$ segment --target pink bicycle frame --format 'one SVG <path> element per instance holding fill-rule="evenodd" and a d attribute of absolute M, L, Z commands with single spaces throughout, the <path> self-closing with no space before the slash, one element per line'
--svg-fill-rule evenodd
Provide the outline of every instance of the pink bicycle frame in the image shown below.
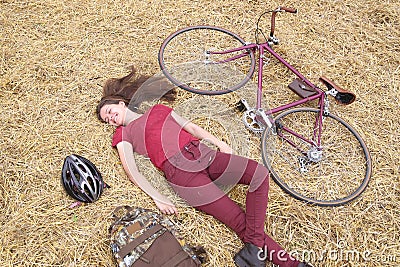
<path fill-rule="evenodd" d="M 264 61 L 264 55 L 266 51 L 269 53 L 305 83 L 317 92 L 315 95 L 292 102 L 272 109 L 264 112 L 269 115 L 276 113 L 292 108 L 316 99 L 320 99 L 318 105 L 320 110 L 319 115 L 316 119 L 315 123 L 313 139 L 317 141 L 309 140 L 294 131 L 284 126 L 282 129 L 310 144 L 317 146 L 318 150 L 320 150 L 322 127 L 323 122 L 322 117 L 324 109 L 325 94 L 323 91 L 308 80 L 297 70 L 272 49 L 268 43 L 264 43 L 262 44 L 249 44 L 241 47 L 228 50 L 216 52 L 216 51 L 208 52 L 211 54 L 226 54 L 246 50 L 259 51 L 258 63 L 258 77 L 257 96 L 256 109 L 262 109 L 262 91 L 263 86 L 262 82 Z M 241 54 L 223 61 L 219 62 L 220 63 L 231 61 L 245 56 L 249 53 L 247 52 Z M 290 143 L 295 146 L 291 141 L 285 138 Z"/>

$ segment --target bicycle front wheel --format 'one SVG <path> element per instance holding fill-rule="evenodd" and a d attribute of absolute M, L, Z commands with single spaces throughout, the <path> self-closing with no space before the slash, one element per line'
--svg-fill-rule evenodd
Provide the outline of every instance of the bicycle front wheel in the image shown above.
<path fill-rule="evenodd" d="M 212 95 L 218 95 L 228 93 L 238 89 L 248 82 L 255 70 L 255 61 L 254 52 L 250 49 L 242 49 L 241 51 L 225 53 L 228 50 L 242 47 L 246 44 L 244 40 L 237 35 L 227 30 L 212 26 L 195 26 L 182 29 L 172 34 L 162 43 L 158 56 L 159 64 L 165 76 L 174 84 L 188 91 L 199 94 Z"/>
<path fill-rule="evenodd" d="M 316 147 L 313 137 L 320 129 L 315 129 L 315 123 L 320 113 L 319 109 L 305 108 L 298 108 L 286 111 L 278 115 L 275 120 L 276 132 L 269 129 L 265 130 L 262 137 L 262 154 L 264 163 L 269 169 L 275 182 L 286 192 L 298 199 L 320 206 L 337 206 L 347 203 L 360 195 L 366 188 L 371 175 L 371 159 L 370 154 L 364 142 L 358 133 L 347 123 L 340 118 L 331 114 L 323 117 L 323 124 L 320 149 Z M 304 139 L 313 140 L 309 143 Z"/>

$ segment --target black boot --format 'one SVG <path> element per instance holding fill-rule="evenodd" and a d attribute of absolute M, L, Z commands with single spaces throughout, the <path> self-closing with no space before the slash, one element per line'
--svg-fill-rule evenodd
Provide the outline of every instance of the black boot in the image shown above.
<path fill-rule="evenodd" d="M 266 265 L 264 253 L 261 249 L 254 245 L 249 243 L 246 243 L 245 245 L 233 258 L 236 265 L 240 267 L 265 267 Z"/>

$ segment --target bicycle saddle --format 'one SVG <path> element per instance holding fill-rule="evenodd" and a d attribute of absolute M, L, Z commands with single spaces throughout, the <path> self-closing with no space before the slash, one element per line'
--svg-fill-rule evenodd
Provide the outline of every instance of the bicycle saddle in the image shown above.
<path fill-rule="evenodd" d="M 331 95 L 334 96 L 335 99 L 338 104 L 347 105 L 348 105 L 354 102 L 356 98 L 355 94 L 354 94 L 343 89 L 324 76 L 322 76 L 318 79 L 326 85 L 329 91 L 331 91 Z"/>

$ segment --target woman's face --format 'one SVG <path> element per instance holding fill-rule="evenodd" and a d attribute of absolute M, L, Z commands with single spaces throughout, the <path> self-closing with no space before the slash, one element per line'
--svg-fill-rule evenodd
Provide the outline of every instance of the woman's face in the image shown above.
<path fill-rule="evenodd" d="M 125 103 L 121 101 L 119 104 L 107 104 L 103 106 L 100 110 L 100 117 L 107 123 L 111 125 L 118 126 L 119 126 L 123 125 L 125 120 L 127 109 Z"/>

